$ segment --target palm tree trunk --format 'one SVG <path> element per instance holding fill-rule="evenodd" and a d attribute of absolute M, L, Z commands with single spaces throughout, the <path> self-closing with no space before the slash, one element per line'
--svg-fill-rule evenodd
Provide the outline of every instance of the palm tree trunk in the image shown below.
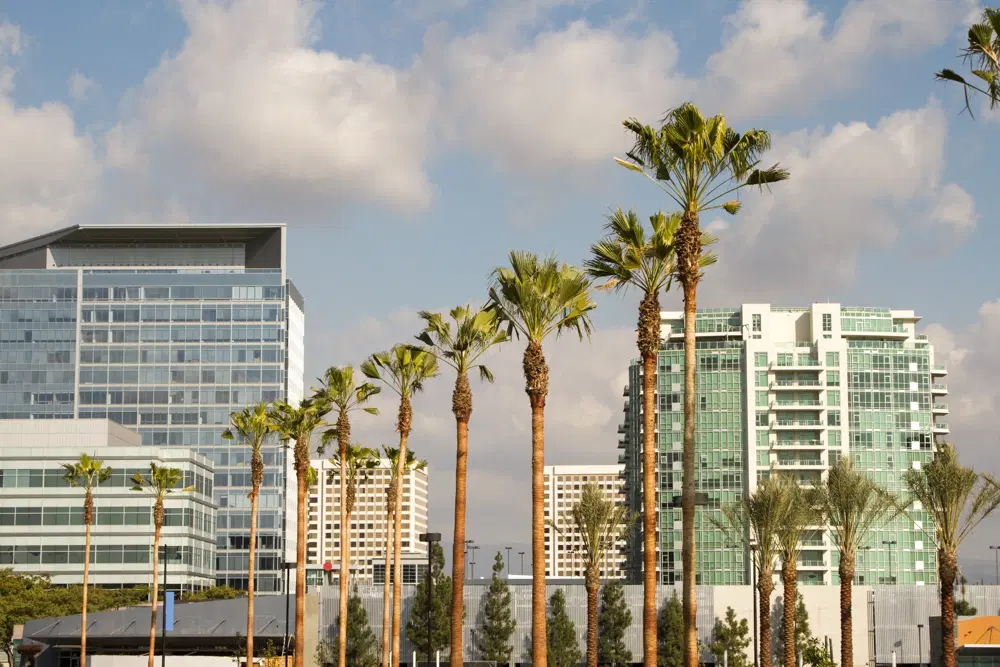
<path fill-rule="evenodd" d="M 794 558 L 783 558 L 782 568 L 783 590 L 783 629 L 784 633 L 783 642 L 784 657 L 783 667 L 796 667 L 795 624 L 795 612 L 797 604 L 796 589 L 797 564 Z"/>
<path fill-rule="evenodd" d="M 306 521 L 307 517 L 309 460 L 308 436 L 297 438 L 295 449 L 295 460 L 297 489 L 296 562 L 295 637 L 293 667 L 304 667 L 304 647 L 305 641 L 304 632 L 306 584 Z"/>
<path fill-rule="evenodd" d="M 696 562 L 695 543 L 695 510 L 696 494 L 695 471 L 695 397 L 696 346 L 695 337 L 696 309 L 696 282 L 692 280 L 684 283 L 684 392 L 683 413 L 684 419 L 682 465 L 683 470 L 682 491 L 682 568 L 683 584 L 682 609 L 684 625 L 684 667 L 699 667 L 696 631 L 696 614 L 695 581 Z"/>
<path fill-rule="evenodd" d="M 457 441 L 456 460 L 453 556 L 450 655 L 450 667 L 463 667 L 464 575 L 464 557 L 466 510 L 466 496 L 468 441 L 468 419 L 456 419 Z M 468 385 L 467 376 L 464 383 Z"/>
<path fill-rule="evenodd" d="M 79 667 L 87 667 L 87 626 L 89 573 L 91 541 L 91 526 L 93 515 L 93 506 L 92 491 L 88 488 L 86 493 L 85 506 L 85 548 L 83 578 L 81 617 L 81 642 Z"/>
<path fill-rule="evenodd" d="M 339 579 L 339 624 L 338 665 L 346 667 L 348 597 L 349 559 L 349 518 L 347 510 L 347 469 L 348 443 L 345 438 L 341 436 L 339 446 L 340 468 L 339 472 L 340 512 L 340 556 Z"/>
<path fill-rule="evenodd" d="M 541 345 L 535 341 L 529 341 L 523 357 L 523 367 L 531 409 L 532 431 L 532 581 L 532 662 L 536 665 L 547 665 L 546 600 L 546 565 L 544 528 L 545 524 L 544 505 L 544 412 L 548 386 L 548 370 Z"/>
<path fill-rule="evenodd" d="M 390 584 L 391 550 L 394 520 L 394 511 L 387 511 L 387 515 L 385 547 L 385 563 L 383 593 L 383 616 L 382 639 L 382 667 L 390 667 L 390 648 L 391 606 Z"/>
<path fill-rule="evenodd" d="M 841 665 L 852 667 L 854 663 L 853 658 L 852 588 L 855 568 L 854 553 L 847 553 L 842 551 L 839 566 L 840 588 L 841 661 Z"/>
<path fill-rule="evenodd" d="M 658 465 L 657 460 L 655 399 L 657 354 L 643 357 L 643 560 L 643 667 L 657 667 L 657 587 L 658 583 L 657 568 L 657 495 L 656 476 Z"/>
<path fill-rule="evenodd" d="M 402 567 L 401 560 L 402 538 L 402 501 L 404 481 L 406 466 L 408 433 L 404 431 L 400 435 L 399 459 L 397 463 L 397 486 L 395 499 L 393 549 L 393 574 L 394 578 L 392 584 L 393 593 L 392 608 L 392 667 L 399 667 L 400 661 L 401 609 L 402 600 L 401 595 Z"/>
<path fill-rule="evenodd" d="M 587 667 L 597 667 L 598 663 L 598 596 L 600 583 L 599 570 L 595 565 L 588 565 L 586 573 L 587 615 Z"/>
<path fill-rule="evenodd" d="M 158 513 L 154 506 L 154 519 L 155 523 L 154 532 L 153 552 L 152 575 L 152 595 L 151 614 L 149 638 L 149 646 L 148 667 L 154 667 L 154 662 L 156 631 L 157 608 L 158 596 L 158 575 L 159 555 L 158 551 L 162 525 L 162 519 L 157 519 L 157 516 L 162 516 L 162 511 Z"/>
<path fill-rule="evenodd" d="M 254 484 L 251 495 L 250 538 L 248 560 L 247 621 L 246 644 L 246 667 L 253 667 L 254 643 L 254 631 L 255 615 L 254 611 L 255 591 L 255 569 L 257 529 L 259 498 L 259 484 L 253 479 Z M 252 467 L 256 469 L 256 462 L 252 462 Z M 255 476 L 256 470 L 251 473 Z"/>
<path fill-rule="evenodd" d="M 955 621 L 954 598 L 954 586 L 957 575 L 957 553 L 939 547 L 941 616 L 941 645 L 942 667 L 955 667 L 956 663 L 955 646 Z"/>
<path fill-rule="evenodd" d="M 757 584 L 759 597 L 758 604 L 759 632 L 758 659 L 759 667 L 771 667 L 772 647 L 771 613 L 770 602 L 774 587 L 773 580 L 773 572 L 769 569 L 763 571 L 758 568 L 758 580 Z"/>

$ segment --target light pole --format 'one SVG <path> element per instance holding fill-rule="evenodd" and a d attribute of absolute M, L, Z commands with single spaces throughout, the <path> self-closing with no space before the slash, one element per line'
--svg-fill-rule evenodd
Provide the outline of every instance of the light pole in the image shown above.
<path fill-rule="evenodd" d="M 995 552 L 996 582 L 1000 585 L 1000 545 L 993 545 L 988 547 Z"/>
<path fill-rule="evenodd" d="M 918 634 L 918 667 L 922 667 L 922 632 L 924 625 L 922 624 L 917 624 Z"/>
<path fill-rule="evenodd" d="M 161 644 L 161 667 L 165 667 L 166 643 L 167 615 L 167 576 L 170 548 L 168 545 L 163 545 L 163 557 L 164 561 L 163 574 L 163 591 L 164 601 L 162 617 Z M 153 603 L 155 607 L 156 602 L 154 599 Z"/>
<path fill-rule="evenodd" d="M 896 540 L 883 540 L 882 544 L 889 547 L 889 577 L 890 583 L 895 584 L 895 579 L 893 575 L 892 562 L 893 551 L 893 547 L 897 544 Z"/>
<path fill-rule="evenodd" d="M 864 552 L 868 552 L 873 548 L 870 546 L 861 546 L 857 548 L 859 553 L 858 561 L 859 566 L 861 565 L 860 560 L 860 554 Z M 855 584 L 861 585 L 865 582 L 860 581 L 860 575 L 856 573 L 855 576 Z M 863 567 L 859 567 L 858 569 L 863 569 Z"/>
<path fill-rule="evenodd" d="M 475 553 L 475 551 L 481 547 L 473 545 L 469 547 L 472 552 L 472 557 L 470 563 L 471 567 L 470 574 L 470 581 L 474 580 Z"/>
<path fill-rule="evenodd" d="M 508 578 L 510 574 L 510 559 L 512 548 L 513 547 L 507 546 L 506 545 L 505 549 L 507 552 L 506 566 L 507 570 Z"/>
<path fill-rule="evenodd" d="M 428 543 L 427 595 L 427 639 L 428 643 L 427 648 L 427 660 L 429 665 L 432 659 L 433 645 L 433 583 L 432 570 L 433 546 L 441 541 L 441 533 L 424 533 L 417 536 L 420 541 Z"/>
<path fill-rule="evenodd" d="M 524 556 L 526 552 L 522 551 L 519 552 L 520 558 L 520 574 L 523 575 L 524 573 Z"/>
<path fill-rule="evenodd" d="M 465 540 L 465 547 L 463 557 L 464 561 L 464 565 L 463 572 L 466 572 L 468 569 L 468 562 L 467 558 L 470 546 L 474 544 L 474 540 Z"/>

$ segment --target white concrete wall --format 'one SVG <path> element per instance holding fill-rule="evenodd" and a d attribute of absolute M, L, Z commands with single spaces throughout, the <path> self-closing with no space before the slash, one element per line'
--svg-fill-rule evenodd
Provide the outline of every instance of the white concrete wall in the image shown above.
<path fill-rule="evenodd" d="M 173 667 L 234 667 L 234 661 L 233 657 L 219 656 L 173 655 L 168 653 L 168 663 Z M 148 660 L 148 655 L 90 655 L 88 661 L 90 667 L 146 667 Z M 158 653 L 154 658 L 154 664 L 160 664 L 161 657 Z"/>

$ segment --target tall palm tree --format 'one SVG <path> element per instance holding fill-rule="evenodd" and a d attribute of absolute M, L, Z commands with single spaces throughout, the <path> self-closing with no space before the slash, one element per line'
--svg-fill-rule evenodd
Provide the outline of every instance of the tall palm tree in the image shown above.
<path fill-rule="evenodd" d="M 782 563 L 783 605 L 783 619 L 784 645 L 783 649 L 784 667 L 795 667 L 796 661 L 795 632 L 795 612 L 797 596 L 797 560 L 799 555 L 801 536 L 805 529 L 818 523 L 821 519 L 817 492 L 813 489 L 802 487 L 790 477 L 778 474 L 772 477 L 773 481 L 780 489 L 780 496 L 784 503 L 781 512 L 782 520 L 777 529 L 777 540 Z"/>
<path fill-rule="evenodd" d="M 743 543 L 749 538 L 749 551 L 756 574 L 756 581 L 751 583 L 758 588 L 759 622 L 760 641 L 758 648 L 758 663 L 760 667 L 771 667 L 771 598 L 774 588 L 774 569 L 779 550 L 778 535 L 789 505 L 787 497 L 788 487 L 776 478 L 764 478 L 758 484 L 756 489 L 746 497 L 724 507 L 721 519 L 713 517 L 713 523 L 736 544 Z"/>
<path fill-rule="evenodd" d="M 389 484 L 386 489 L 386 538 L 384 555 L 385 561 L 385 573 L 383 587 L 383 626 L 382 649 L 382 667 L 389 667 L 390 661 L 390 630 L 391 618 L 390 574 L 393 533 L 392 525 L 395 516 L 396 500 L 400 485 L 399 448 L 382 445 L 384 456 L 390 471 L 390 477 Z M 427 462 L 423 460 L 418 460 L 414 452 L 408 449 L 402 471 L 403 477 L 411 471 L 426 469 Z"/>
<path fill-rule="evenodd" d="M 541 258 L 529 251 L 510 251 L 509 256 L 511 267 L 499 267 L 492 272 L 489 290 L 490 302 L 488 306 L 507 327 L 508 332 L 525 338 L 527 342 L 522 362 L 532 417 L 532 653 L 535 664 L 547 664 L 544 516 L 544 409 L 548 392 L 549 372 L 542 345 L 547 336 L 569 330 L 575 331 L 582 340 L 585 335 L 589 338 L 592 328 L 590 314 L 596 307 L 590 295 L 590 281 L 582 269 L 559 263 L 554 255 Z"/>
<path fill-rule="evenodd" d="M 375 353 L 362 364 L 361 369 L 365 376 L 383 383 L 399 396 L 400 401 L 397 416 L 397 425 L 400 452 L 397 463 L 397 478 L 400 485 L 406 460 L 407 443 L 412 427 L 412 397 L 422 391 L 426 382 L 438 374 L 437 358 L 429 349 L 407 344 L 400 344 L 387 351 Z M 400 642 L 401 607 L 402 493 L 397 489 L 395 500 L 393 562 L 392 654 L 391 658 L 393 667 L 398 667 L 400 660 L 399 650 Z"/>
<path fill-rule="evenodd" d="M 899 506 L 898 498 L 865 474 L 854 469 L 850 458 L 842 457 L 830 468 L 825 485 L 820 488 L 819 502 L 822 513 L 839 550 L 841 649 L 841 665 L 854 665 L 852 609 L 852 589 L 855 572 L 856 551 L 874 527 L 895 515 Z"/>
<path fill-rule="evenodd" d="M 452 400 L 452 411 L 455 417 L 457 430 L 454 522 L 450 657 L 451 667 L 461 667 L 463 663 L 463 646 L 462 635 L 464 615 L 464 563 L 468 442 L 468 431 L 473 405 L 468 372 L 478 369 L 481 380 L 493 383 L 494 378 L 489 369 L 479 361 L 487 351 L 509 339 L 507 333 L 499 328 L 499 320 L 494 312 L 485 309 L 475 310 L 469 305 L 453 308 L 449 314 L 452 322 L 448 322 L 441 314 L 422 311 L 418 314 L 426 323 L 425 329 L 416 337 L 443 362 L 457 371 Z"/>
<path fill-rule="evenodd" d="M 701 212 L 721 209 L 734 216 L 740 208 L 740 201 L 725 199 L 747 186 L 765 187 L 788 178 L 788 172 L 777 165 L 760 169 L 760 155 L 770 147 L 770 135 L 764 130 L 752 129 L 741 135 L 732 129 L 721 114 L 706 120 L 693 104 L 685 103 L 666 113 L 659 131 L 632 118 L 622 123 L 634 135 L 635 143 L 626 160 L 614 158 L 623 166 L 646 175 L 663 189 L 679 208 L 682 217 L 675 234 L 675 276 L 681 284 L 684 296 L 685 379 L 683 412 L 684 416 L 682 508 L 682 532 L 683 610 L 685 639 L 684 667 L 698 667 L 698 654 L 696 632 L 695 572 L 695 373 L 696 365 L 695 330 L 697 285 L 702 276 L 703 235 L 698 224 Z"/>
<path fill-rule="evenodd" d="M 960 465 L 955 447 L 947 443 L 939 443 L 933 460 L 921 470 L 907 470 L 903 477 L 913 498 L 921 503 L 923 512 L 927 513 L 934 525 L 937 543 L 941 608 L 941 653 L 943 667 L 956 667 L 954 593 L 958 567 L 957 558 L 960 545 L 984 519 L 1000 506 L 1000 484 L 991 476 Z"/>
<path fill-rule="evenodd" d="M 251 490 L 249 498 L 251 502 L 250 537 L 248 560 L 248 579 L 247 600 L 248 608 L 246 642 L 246 665 L 253 666 L 254 636 L 255 563 L 258 508 L 260 487 L 263 482 L 264 468 L 262 448 L 265 439 L 273 429 L 267 404 L 262 401 L 254 406 L 249 406 L 240 411 L 235 411 L 230 414 L 230 427 L 223 432 L 222 437 L 228 440 L 242 439 L 251 449 Z"/>
<path fill-rule="evenodd" d="M 297 538 L 296 549 L 295 636 L 294 667 L 304 667 L 304 631 L 306 580 L 306 522 L 310 477 L 316 475 L 310 465 L 310 443 L 313 433 L 326 425 L 323 416 L 329 409 L 329 405 L 320 394 L 303 400 L 296 407 L 284 401 L 275 401 L 270 413 L 274 428 L 282 441 L 293 441 L 294 463 L 297 487 L 296 494 L 297 509 L 296 532 Z"/>
<path fill-rule="evenodd" d="M 935 75 L 938 80 L 956 82 L 963 86 L 966 110 L 973 116 L 969 100 L 969 89 L 986 96 L 992 111 L 1000 102 L 1000 9 L 985 7 L 980 22 L 969 27 L 967 38 L 967 46 L 962 52 L 962 59 L 971 65 L 971 73 L 983 82 L 977 85 L 969 82 L 958 73 L 950 69 L 943 69 Z"/>
<path fill-rule="evenodd" d="M 566 527 L 555 522 L 550 522 L 551 528 L 562 533 L 571 529 L 580 535 L 585 575 L 585 586 L 587 594 L 587 667 L 598 667 L 598 597 L 600 585 L 600 566 L 604 557 L 630 529 L 635 517 L 624 504 L 616 504 L 594 482 L 584 484 L 580 500 L 570 510 Z"/>
<path fill-rule="evenodd" d="M 64 471 L 63 480 L 72 487 L 81 487 L 85 490 L 84 505 L 85 547 L 83 577 L 80 658 L 80 666 L 86 667 L 88 594 L 91 541 L 91 529 L 94 519 L 94 506 L 93 491 L 99 484 L 108 480 L 112 473 L 112 469 L 103 465 L 103 460 L 91 457 L 85 454 L 81 454 L 78 460 L 72 463 L 63 464 Z"/>
<path fill-rule="evenodd" d="M 339 665 L 346 665 L 348 605 L 348 586 L 350 559 L 349 520 L 346 500 L 348 492 L 347 485 L 351 428 L 349 416 L 351 411 L 359 409 L 373 415 L 379 414 L 376 407 L 365 407 L 366 403 L 381 391 L 379 387 L 367 382 L 356 385 L 353 366 L 329 367 L 323 379 L 323 386 L 318 390 L 336 413 L 336 420 L 332 428 L 323 433 L 320 451 L 330 442 L 336 440 L 338 444 L 340 507 L 339 621 Z"/>
<path fill-rule="evenodd" d="M 139 472 L 134 473 L 131 480 L 133 484 L 132 491 L 145 493 L 153 497 L 153 514 L 154 530 L 152 576 L 152 598 L 149 643 L 148 667 L 154 667 L 158 587 L 159 545 L 164 519 L 164 503 L 166 496 L 177 491 L 185 492 L 191 491 L 192 487 L 179 488 L 183 482 L 183 470 L 161 466 L 150 462 L 149 475 L 144 475 Z"/>
<path fill-rule="evenodd" d="M 641 292 L 637 331 L 637 342 L 643 366 L 643 550 L 644 563 L 643 650 L 645 667 L 656 667 L 657 648 L 656 497 L 657 484 L 656 409 L 655 403 L 657 358 L 660 348 L 660 291 L 669 290 L 674 269 L 674 236 L 682 219 L 676 214 L 668 216 L 660 212 L 650 217 L 651 231 L 648 235 L 636 213 L 631 210 L 626 214 L 619 207 L 607 217 L 606 237 L 591 246 L 591 256 L 584 264 L 589 276 L 604 281 L 597 289 L 625 292 L 631 287 Z M 716 261 L 715 254 L 705 253 L 700 260 L 706 266 Z M 706 236 L 703 245 L 715 240 Z"/>

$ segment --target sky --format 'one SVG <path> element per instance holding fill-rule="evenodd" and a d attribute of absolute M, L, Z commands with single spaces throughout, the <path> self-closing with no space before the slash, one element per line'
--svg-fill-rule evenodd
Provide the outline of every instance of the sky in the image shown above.
<path fill-rule="evenodd" d="M 631 146 L 620 122 L 632 116 L 650 124 L 684 100 L 725 116 L 738 129 L 765 128 L 774 142 L 766 158 L 790 169 L 791 179 L 765 194 L 747 193 L 739 216 L 702 220 L 719 238 L 720 263 L 709 270 L 698 295 L 700 308 L 763 302 L 787 306 L 823 302 L 914 309 L 948 371 L 951 437 L 965 462 L 996 474 L 1000 375 L 1000 234 L 995 164 L 1000 118 L 974 99 L 975 118 L 964 112 L 961 91 L 932 77 L 941 67 L 958 67 L 965 28 L 982 9 L 968 0 L 703 0 L 697 3 L 656 3 L 645 0 L 343 0 L 323 4 L 299 0 L 7 0 L 0 4 L 0 244 L 76 223 L 288 223 L 288 273 L 306 299 L 307 383 L 329 365 L 358 364 L 372 352 L 409 340 L 420 329 L 416 312 L 485 301 L 488 274 L 517 247 L 581 263 L 612 207 L 631 208 L 646 217 L 671 203 L 652 183 L 613 164 Z M 546 463 L 614 463 L 627 365 L 635 349 L 636 296 L 599 295 L 592 341 L 563 338 L 545 345 L 552 376 L 546 415 Z M 488 358 L 497 383 L 475 386 L 470 436 L 468 537 L 482 546 L 483 572 L 496 549 L 528 550 L 530 419 L 520 366 L 523 345 L 513 341 Z M 411 447 L 431 464 L 431 530 L 451 534 L 455 427 L 449 404 L 453 377 L 446 371 L 416 399 Z M 992 579 L 999 518 L 982 527 L 962 548 L 962 566 L 970 580 Z M 396 442 L 389 396 L 380 399 L 381 417 L 356 416 L 354 433 L 366 445 Z M 671 292 L 663 307 L 680 308 L 679 295 Z"/>

